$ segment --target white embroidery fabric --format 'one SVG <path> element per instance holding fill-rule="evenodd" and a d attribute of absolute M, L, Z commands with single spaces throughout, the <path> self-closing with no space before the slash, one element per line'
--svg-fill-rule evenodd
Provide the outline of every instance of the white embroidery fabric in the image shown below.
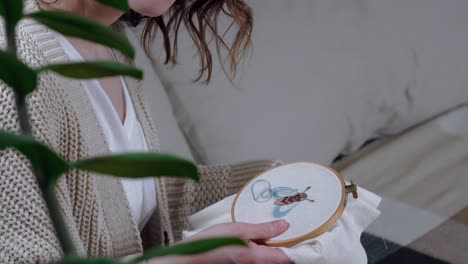
<path fill-rule="evenodd" d="M 356 264 L 367 263 L 367 258 L 366 253 L 360 241 L 360 236 L 367 226 L 374 222 L 381 213 L 377 208 L 380 203 L 381 198 L 375 194 L 359 187 L 359 199 L 349 199 L 346 207 L 341 217 L 332 229 L 313 239 L 304 242 L 292 248 L 281 248 L 292 261 L 297 264 L 324 263 L 335 264 L 347 263 Z M 192 229 L 183 231 L 184 238 L 190 237 L 208 227 L 218 224 L 231 222 L 231 205 L 235 198 L 235 194 L 191 216 L 189 220 Z"/>

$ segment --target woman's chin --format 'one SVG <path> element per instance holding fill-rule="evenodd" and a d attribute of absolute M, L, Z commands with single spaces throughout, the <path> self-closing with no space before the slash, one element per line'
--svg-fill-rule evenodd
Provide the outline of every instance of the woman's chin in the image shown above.
<path fill-rule="evenodd" d="M 168 11 L 173 4 L 174 4 L 175 0 L 156 0 L 158 1 L 150 0 L 133 0 L 129 1 L 129 2 L 131 9 L 145 16 L 152 17 L 157 17 L 162 15 L 167 11 Z"/>

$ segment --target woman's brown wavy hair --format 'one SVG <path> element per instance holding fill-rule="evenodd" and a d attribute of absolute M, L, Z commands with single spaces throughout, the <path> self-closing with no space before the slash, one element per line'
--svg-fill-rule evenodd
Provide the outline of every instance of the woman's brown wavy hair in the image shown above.
<path fill-rule="evenodd" d="M 168 12 L 162 16 L 154 18 L 144 17 L 136 12 L 132 11 L 124 15 L 121 19 L 135 26 L 146 20 L 141 40 L 148 56 L 153 59 L 151 55 L 150 49 L 157 33 L 159 32 L 163 35 L 165 54 L 164 64 L 177 64 L 178 45 L 179 33 L 183 24 L 193 40 L 198 51 L 200 63 L 200 69 L 195 81 L 201 81 L 208 83 L 211 78 L 213 70 L 213 56 L 209 45 L 214 41 L 216 52 L 219 60 L 224 71 L 231 79 L 235 77 L 238 63 L 248 50 L 251 43 L 251 36 L 253 25 L 252 9 L 242 0 L 176 0 L 174 4 Z M 219 18 L 224 15 L 232 19 L 232 23 L 225 32 L 220 32 L 218 25 Z M 237 31 L 233 40 L 227 43 L 224 37 L 227 31 L 232 30 L 233 28 Z M 228 71 L 225 66 L 226 61 L 230 67 Z M 227 56 L 221 56 L 226 52 Z"/>

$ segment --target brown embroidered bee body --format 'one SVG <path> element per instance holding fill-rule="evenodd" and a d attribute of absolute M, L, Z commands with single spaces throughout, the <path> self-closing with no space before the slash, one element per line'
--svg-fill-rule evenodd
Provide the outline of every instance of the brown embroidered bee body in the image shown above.
<path fill-rule="evenodd" d="M 279 198 L 281 199 L 276 200 L 274 204 L 279 206 L 292 204 L 298 202 L 300 202 L 306 200 L 310 201 L 311 202 L 315 202 L 314 200 L 308 199 L 308 195 L 305 193 L 310 189 L 310 185 L 309 187 L 307 187 L 305 191 L 292 196 L 287 196 Z"/>

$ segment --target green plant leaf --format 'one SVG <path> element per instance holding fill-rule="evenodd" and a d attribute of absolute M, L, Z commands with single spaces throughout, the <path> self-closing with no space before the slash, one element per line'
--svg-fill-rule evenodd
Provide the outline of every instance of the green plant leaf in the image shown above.
<path fill-rule="evenodd" d="M 47 65 L 37 70 L 38 72 L 45 71 L 53 71 L 59 74 L 70 78 L 81 79 L 90 79 L 106 77 L 113 76 L 118 76 L 122 75 L 129 76 L 133 77 L 137 79 L 143 79 L 143 72 L 139 69 L 129 65 L 110 62 L 100 61 L 95 62 L 72 63 L 68 64 L 57 64 Z"/>
<path fill-rule="evenodd" d="M 66 257 L 58 261 L 51 263 L 52 264 L 116 264 L 123 263 L 115 259 L 107 258 L 86 258 L 70 257 Z"/>
<path fill-rule="evenodd" d="M 37 75 L 35 71 L 31 69 L 20 61 L 11 53 L 0 50 L 0 79 L 2 80 L 15 91 L 20 101 L 24 101 L 24 100 L 28 94 L 35 90 L 37 83 Z"/>
<path fill-rule="evenodd" d="M 197 166 L 191 162 L 172 155 L 156 153 L 136 153 L 132 154 L 125 154 L 92 158 L 75 162 L 72 166 L 75 168 L 82 170 L 120 177 L 131 178 L 156 177 L 166 176 L 177 177 L 190 178 L 196 181 L 200 180 L 199 179 Z"/>
<path fill-rule="evenodd" d="M 135 55 L 135 51 L 129 41 L 124 37 L 110 28 L 98 23 L 82 17 L 68 13 L 51 11 L 40 11 L 26 15 L 28 17 L 34 19 L 52 29 L 64 35 L 83 39 L 97 43 L 120 50 L 123 53 L 130 58 L 133 59 Z"/>
<path fill-rule="evenodd" d="M 129 10 L 129 6 L 127 0 L 95 0 L 103 4 L 120 10 L 124 12 L 128 12 Z"/>
<path fill-rule="evenodd" d="M 188 255 L 201 254 L 221 247 L 230 246 L 242 246 L 246 247 L 247 245 L 244 241 L 238 238 L 214 238 L 212 239 L 208 239 L 185 243 L 176 245 L 171 247 L 151 250 L 146 252 L 141 256 L 135 259 L 132 263 L 139 263 L 145 260 L 148 260 L 152 258 L 159 257 L 175 255 Z"/>
<path fill-rule="evenodd" d="M 55 184 L 62 174 L 70 169 L 69 165 L 57 154 L 47 146 L 39 142 L 31 136 L 27 135 L 18 135 L 3 131 L 0 131 L 0 151 L 9 148 L 15 148 L 29 159 L 32 165 L 36 170 L 40 170 L 47 179 L 43 179 L 49 183 Z M 43 182 L 39 184 L 46 184 Z"/>
<path fill-rule="evenodd" d="M 16 25 L 21 19 L 23 15 L 23 1 L 1 0 L 0 1 L 0 16 L 4 17 L 7 27 L 8 32 L 13 32 Z"/>

